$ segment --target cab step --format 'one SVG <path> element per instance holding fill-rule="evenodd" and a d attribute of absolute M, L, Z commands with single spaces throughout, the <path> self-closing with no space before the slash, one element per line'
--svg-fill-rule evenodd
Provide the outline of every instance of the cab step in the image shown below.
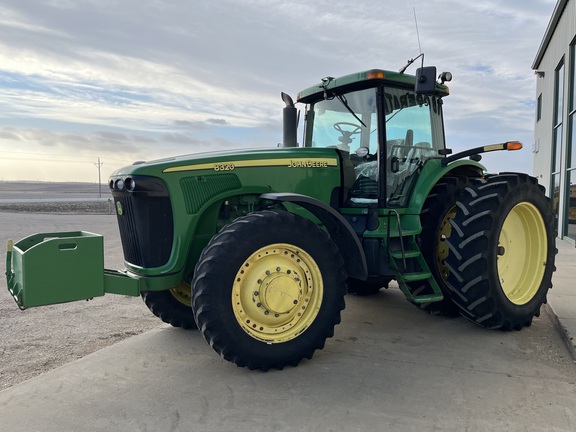
<path fill-rule="evenodd" d="M 440 301 L 444 298 L 439 286 L 431 272 L 420 250 L 414 233 L 407 233 L 401 237 L 388 237 L 388 246 L 392 248 L 388 253 L 389 266 L 394 271 L 399 287 L 409 301 L 419 304 Z"/>
<path fill-rule="evenodd" d="M 400 251 L 396 252 L 390 252 L 390 256 L 395 259 L 400 260 L 404 258 L 408 259 L 411 258 L 416 258 L 420 256 L 421 252 L 418 250 L 412 250 L 408 251 L 405 251 L 404 254 Z"/>
<path fill-rule="evenodd" d="M 422 271 L 423 272 L 407 273 L 401 274 L 401 279 L 405 282 L 413 282 L 425 280 L 426 280 L 433 276 L 430 272 L 426 272 Z"/>

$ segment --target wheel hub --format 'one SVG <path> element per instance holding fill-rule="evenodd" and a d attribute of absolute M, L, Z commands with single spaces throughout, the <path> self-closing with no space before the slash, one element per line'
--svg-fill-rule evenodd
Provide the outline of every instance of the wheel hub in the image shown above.
<path fill-rule="evenodd" d="M 260 249 L 252 254 L 243 264 L 237 273 L 232 292 L 232 305 L 235 316 L 240 326 L 252 337 L 271 343 L 283 342 L 293 339 L 305 330 L 314 320 L 321 305 L 323 293 L 323 285 L 320 271 L 312 257 L 303 250 L 288 244 L 274 244 Z"/>
<path fill-rule="evenodd" d="M 264 280 L 261 286 L 260 297 L 263 307 L 270 311 L 279 314 L 289 313 L 298 304 L 299 290 L 300 288 L 298 282 L 288 274 L 278 272 L 271 275 Z"/>

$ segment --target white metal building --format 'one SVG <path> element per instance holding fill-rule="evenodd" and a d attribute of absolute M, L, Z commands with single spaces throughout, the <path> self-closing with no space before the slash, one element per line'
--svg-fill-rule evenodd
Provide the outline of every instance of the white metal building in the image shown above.
<path fill-rule="evenodd" d="M 576 0 L 558 0 L 552 16 L 532 66 L 537 77 L 536 96 L 536 110 L 534 151 L 534 163 L 533 170 L 542 185 L 546 187 L 548 195 L 553 197 L 557 217 L 559 237 L 576 242 L 576 25 Z"/>

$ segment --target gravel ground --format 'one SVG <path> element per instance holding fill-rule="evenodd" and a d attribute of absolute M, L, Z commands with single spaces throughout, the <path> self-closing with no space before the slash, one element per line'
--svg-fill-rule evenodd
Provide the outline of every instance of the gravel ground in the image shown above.
<path fill-rule="evenodd" d="M 75 360 L 126 338 L 159 326 L 163 323 L 151 313 L 140 298 L 112 295 L 96 298 L 88 302 L 79 302 L 35 308 L 20 311 L 8 292 L 5 279 L 0 277 L 0 391 L 54 368 Z M 108 214 L 107 203 L 90 203 L 67 203 L 2 204 L 0 208 L 0 240 L 4 245 L 8 239 L 18 240 L 33 233 L 84 230 L 104 235 L 105 255 L 105 267 L 110 268 L 121 268 L 123 262 L 121 245 L 115 216 Z"/>

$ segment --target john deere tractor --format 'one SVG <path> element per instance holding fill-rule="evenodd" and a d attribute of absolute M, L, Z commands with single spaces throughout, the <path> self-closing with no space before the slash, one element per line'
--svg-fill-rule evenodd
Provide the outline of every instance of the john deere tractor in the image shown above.
<path fill-rule="evenodd" d="M 395 280 L 409 302 L 429 313 L 460 314 L 483 328 L 520 330 L 536 317 L 551 285 L 556 250 L 553 207 L 535 178 L 519 173 L 488 174 L 479 161 L 483 152 L 520 149 L 521 143 L 513 141 L 484 146 L 452 155 L 445 145 L 442 110 L 449 73 L 437 75 L 435 67 L 422 67 L 413 75 L 376 69 L 336 78 L 328 77 L 296 96 L 305 113 L 301 143 L 297 143 L 297 109 L 291 97 L 285 94 L 283 145 L 273 148 L 198 154 L 132 164 L 113 173 L 108 181 L 114 200 L 125 259 L 123 271 L 103 269 L 102 236 L 85 232 L 35 234 L 7 247 L 7 276 L 9 289 L 20 308 L 84 299 L 111 293 L 140 296 L 155 315 L 176 327 L 196 328 L 219 355 L 239 366 L 265 370 L 297 364 L 323 347 L 340 321 L 347 293 L 372 294 Z"/>

